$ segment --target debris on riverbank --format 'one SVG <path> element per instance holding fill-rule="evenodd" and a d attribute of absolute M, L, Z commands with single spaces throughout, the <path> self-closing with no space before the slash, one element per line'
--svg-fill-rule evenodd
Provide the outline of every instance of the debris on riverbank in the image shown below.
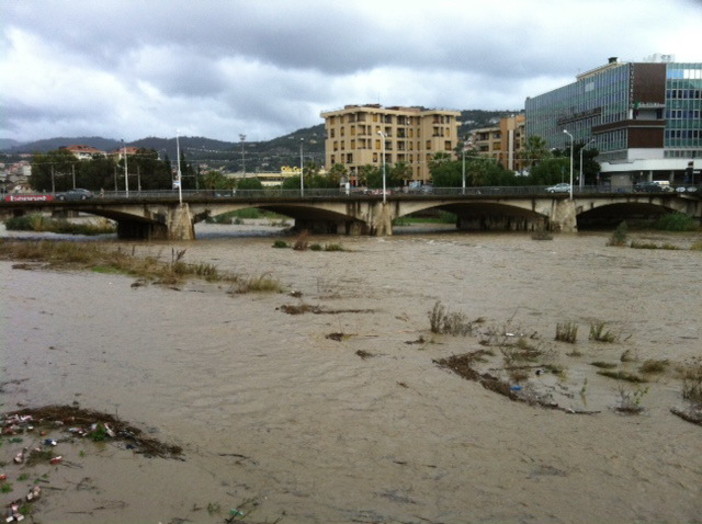
<path fill-rule="evenodd" d="M 3 435 L 15 435 L 33 432 L 46 435 L 51 431 L 58 431 L 65 435 L 64 440 L 72 438 L 86 438 L 96 441 L 112 440 L 123 443 L 126 448 L 149 457 L 172 458 L 181 458 L 183 449 L 178 446 L 166 444 L 156 439 L 144 436 L 143 431 L 127 423 L 112 415 L 92 410 L 83 409 L 76 406 L 50 405 L 38 408 L 26 408 L 3 415 L 1 423 Z"/>

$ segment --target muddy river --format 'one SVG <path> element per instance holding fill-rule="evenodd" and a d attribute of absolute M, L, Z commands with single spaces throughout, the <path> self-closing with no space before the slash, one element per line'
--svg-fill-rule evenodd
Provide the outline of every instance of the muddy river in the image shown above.
<path fill-rule="evenodd" d="M 3 413 L 21 406 L 68 404 L 108 412 L 139 426 L 158 439 L 184 447 L 183 460 L 147 458 L 114 443 L 61 444 L 65 463 L 30 472 L 31 477 L 46 471 L 44 495 L 34 506 L 40 522 L 160 523 L 233 521 L 299 523 L 632 522 L 699 522 L 702 517 L 702 428 L 674 416 L 669 408 L 682 405 L 679 367 L 702 354 L 702 251 L 608 248 L 609 233 L 558 235 L 552 240 L 535 241 L 527 234 L 484 234 L 420 231 L 383 238 L 314 237 L 311 242 L 340 244 L 344 251 L 273 249 L 277 230 L 265 227 L 243 233 L 235 226 L 202 225 L 195 243 L 128 243 L 124 249 L 169 260 L 175 251 L 185 249 L 185 262 L 215 264 L 219 270 L 250 277 L 270 274 L 282 284 L 285 292 L 235 294 L 225 285 L 191 282 L 176 289 L 132 285 L 135 279 L 119 275 L 12 269 L 12 262 L 0 262 L 0 399 Z M 528 366 L 515 392 L 527 383 L 551 395 L 558 410 L 511 400 L 436 364 L 438 360 L 487 348 L 494 335 L 529 339 L 554 367 Z M 429 313 L 437 303 L 475 323 L 476 331 L 464 336 L 431 333 Z M 635 372 L 643 361 L 667 360 L 663 370 L 646 376 L 647 382 L 639 385 L 599 375 L 592 361 L 609 362 Z M 702 235 L 638 234 L 651 242 L 671 242 L 687 248 Z M 588 340 L 589 326 L 603 321 L 617 338 L 610 344 Z M 578 326 L 576 344 L 554 341 L 558 322 Z M 633 395 L 644 410 L 636 415 L 620 413 L 616 408 Z M 6 464 L 18 495 L 26 488 L 11 465 Z M 6 442 L 1 451 L 10 456 L 32 438 L 22 443 Z M 292 316 L 283 306 L 309 306 L 312 311 Z M 487 367 L 502 367 L 497 357 Z M 14 495 L 2 493 L 4 504 Z"/>

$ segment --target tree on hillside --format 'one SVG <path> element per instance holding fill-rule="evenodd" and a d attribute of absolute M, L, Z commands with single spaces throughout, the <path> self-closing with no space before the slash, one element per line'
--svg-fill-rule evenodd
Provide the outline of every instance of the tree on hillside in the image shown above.
<path fill-rule="evenodd" d="M 73 176 L 74 170 L 80 161 L 69 151 L 65 149 L 59 149 L 42 154 L 43 153 L 34 153 L 31 165 L 32 170 L 29 181 L 33 189 L 37 191 L 65 191 L 73 187 Z"/>

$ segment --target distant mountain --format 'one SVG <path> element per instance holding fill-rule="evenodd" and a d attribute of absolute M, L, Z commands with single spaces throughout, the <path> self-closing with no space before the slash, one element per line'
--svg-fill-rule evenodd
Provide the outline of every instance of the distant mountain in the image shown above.
<path fill-rule="evenodd" d="M 57 149 L 61 147 L 78 144 L 91 146 L 101 150 L 108 151 L 114 150 L 121 146 L 121 141 L 99 137 L 56 137 L 23 144 L 2 149 L 10 153 L 33 153 L 38 152 L 43 153 Z"/>
<path fill-rule="evenodd" d="M 243 168 L 248 172 L 279 170 L 283 166 L 299 166 L 301 152 L 306 163 L 312 161 L 324 165 L 324 146 L 325 132 L 323 123 L 318 125 L 300 129 L 289 134 L 266 141 L 254 142 L 230 142 L 211 139 L 204 137 L 178 137 L 180 149 L 186 161 L 200 165 L 205 169 L 211 168 L 223 169 L 227 171 L 239 171 Z M 59 137 L 22 144 L 6 139 L 0 140 L 0 150 L 9 154 L 44 152 L 52 151 L 64 146 L 79 144 L 88 145 L 104 151 L 112 151 L 122 147 L 122 141 L 98 137 Z M 518 111 L 501 111 L 463 110 L 461 114 L 460 138 L 465 136 L 473 129 L 494 125 L 500 117 L 518 113 Z M 161 158 L 167 157 L 173 162 L 177 162 L 177 146 L 175 138 L 146 137 L 126 144 L 130 146 L 156 150 Z"/>
<path fill-rule="evenodd" d="M 21 146 L 23 144 L 22 143 L 12 139 L 6 139 L 0 138 L 0 151 L 8 150 L 12 148 Z"/>

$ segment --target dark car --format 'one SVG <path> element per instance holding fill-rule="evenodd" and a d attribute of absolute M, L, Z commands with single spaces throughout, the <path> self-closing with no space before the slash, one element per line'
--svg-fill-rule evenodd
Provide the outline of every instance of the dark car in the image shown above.
<path fill-rule="evenodd" d="M 662 186 L 656 182 L 652 181 L 647 181 L 645 182 L 641 182 L 634 184 L 634 192 L 663 192 L 667 190 Z"/>
<path fill-rule="evenodd" d="M 77 200 L 86 200 L 94 197 L 94 194 L 90 191 L 85 189 L 77 188 L 76 189 L 72 189 L 62 193 L 58 193 L 56 196 L 57 199 L 62 201 Z"/>

